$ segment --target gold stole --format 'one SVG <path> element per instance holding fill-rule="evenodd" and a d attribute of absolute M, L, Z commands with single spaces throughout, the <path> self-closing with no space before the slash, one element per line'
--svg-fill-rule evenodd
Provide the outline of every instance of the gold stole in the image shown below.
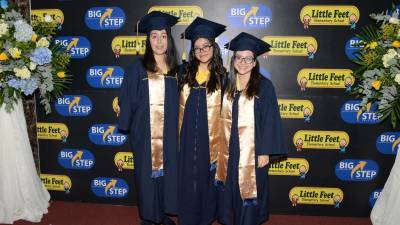
<path fill-rule="evenodd" d="M 248 99 L 243 91 L 240 95 L 238 103 L 238 130 L 240 154 L 239 159 L 238 178 L 240 193 L 243 200 L 250 199 L 257 199 L 257 194 L 255 154 L 255 125 L 254 98 Z M 232 119 L 232 100 L 228 98 L 226 93 L 224 96 L 221 117 L 222 132 L 223 132 L 220 151 L 218 159 L 216 179 L 225 183 L 227 172 L 227 164 L 229 157 L 229 141 L 231 133 Z"/>
<path fill-rule="evenodd" d="M 186 102 L 188 97 L 190 93 L 190 88 L 186 83 L 180 93 L 179 100 L 179 112 L 178 125 L 179 131 L 178 129 L 179 137 L 180 137 L 181 128 L 183 123 L 183 118 L 185 107 Z"/>
<path fill-rule="evenodd" d="M 211 93 L 207 93 L 207 107 L 208 129 L 209 140 L 210 162 L 211 164 L 217 161 L 218 153 L 219 142 L 220 138 L 219 139 L 220 122 L 219 124 L 220 117 L 221 95 L 221 90 L 219 89 Z M 180 94 L 179 111 L 179 134 L 180 134 L 183 121 L 184 111 L 186 102 L 191 90 L 189 86 L 185 84 Z M 192 87 L 195 89 L 203 88 L 205 87 Z"/>
<path fill-rule="evenodd" d="M 152 170 L 152 178 L 163 176 L 163 143 L 164 121 L 164 112 L 165 90 L 165 78 L 164 74 L 158 73 L 152 73 L 148 72 L 149 101 L 150 111 L 150 121 L 151 143 L 151 148 Z"/>

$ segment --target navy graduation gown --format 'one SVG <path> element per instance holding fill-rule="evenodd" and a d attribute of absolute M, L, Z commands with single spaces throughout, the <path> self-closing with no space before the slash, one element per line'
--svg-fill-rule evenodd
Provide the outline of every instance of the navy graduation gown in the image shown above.
<path fill-rule="evenodd" d="M 207 89 L 199 86 L 196 81 L 196 86 L 190 89 L 190 93 L 186 101 L 180 137 L 179 164 L 179 209 L 178 216 L 179 224 L 186 225 L 209 225 L 215 220 L 217 203 L 217 188 L 214 186 L 216 169 L 210 165 L 210 159 L 207 112 Z"/>
<path fill-rule="evenodd" d="M 126 71 L 123 83 L 120 91 L 119 102 L 120 106 L 119 129 L 130 133 L 129 140 L 134 156 L 134 175 L 137 194 L 137 202 L 141 219 L 160 223 L 165 216 L 165 213 L 172 214 L 177 214 L 177 161 L 178 139 L 178 87 L 176 77 L 164 77 L 165 85 L 164 120 L 163 153 L 164 176 L 156 178 L 151 178 L 152 172 L 151 149 L 149 94 L 149 90 L 147 76 L 146 69 L 143 67 L 141 59 L 133 63 Z"/>
<path fill-rule="evenodd" d="M 260 81 L 258 95 L 259 98 L 255 98 L 254 110 L 255 114 L 255 143 L 257 198 L 258 205 L 248 205 L 244 206 L 240 193 L 238 178 L 238 170 L 240 149 L 239 148 L 238 121 L 238 102 L 240 95 L 235 95 L 234 101 L 232 107 L 232 121 L 231 134 L 229 142 L 229 154 L 227 179 L 225 184 L 224 195 L 224 203 L 226 207 L 226 211 L 221 221 L 227 224 L 242 225 L 259 225 L 269 219 L 269 193 L 268 166 L 262 168 L 258 168 L 258 156 L 263 155 L 270 155 L 270 159 L 282 156 L 288 153 L 284 143 L 280 116 L 278 108 L 276 95 L 271 81 L 264 78 Z"/>

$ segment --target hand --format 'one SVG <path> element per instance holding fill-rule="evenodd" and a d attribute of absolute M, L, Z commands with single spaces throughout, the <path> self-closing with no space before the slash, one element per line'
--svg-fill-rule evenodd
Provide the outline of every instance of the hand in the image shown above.
<path fill-rule="evenodd" d="M 269 155 L 261 155 L 259 156 L 258 157 L 258 168 L 261 168 L 265 166 L 269 163 Z"/>

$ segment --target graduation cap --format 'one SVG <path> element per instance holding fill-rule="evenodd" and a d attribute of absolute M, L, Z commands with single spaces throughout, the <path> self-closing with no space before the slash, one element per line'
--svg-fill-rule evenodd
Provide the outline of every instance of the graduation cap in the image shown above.
<path fill-rule="evenodd" d="M 186 28 L 186 29 L 182 35 L 181 35 L 183 39 L 187 39 L 193 41 L 194 41 L 199 38 L 207 38 L 214 39 L 226 30 L 226 26 L 215 22 L 198 17 Z"/>
<path fill-rule="evenodd" d="M 138 21 L 137 26 L 137 32 L 145 33 L 149 34 L 152 30 L 158 30 L 169 29 L 173 26 L 178 22 L 179 18 L 159 11 L 152 11 L 144 16 Z"/>
<path fill-rule="evenodd" d="M 153 30 L 158 30 L 169 29 L 173 26 L 178 22 L 179 18 L 159 11 L 152 11 L 144 16 L 137 22 L 136 27 L 136 36 L 138 40 L 139 32 L 148 34 Z M 136 53 L 139 54 L 140 49 L 140 45 L 136 45 Z"/>
<path fill-rule="evenodd" d="M 248 50 L 252 51 L 255 55 L 256 56 L 258 56 L 269 51 L 270 51 L 271 45 L 270 45 L 262 40 L 254 36 L 244 32 L 242 32 L 230 41 L 229 43 L 225 44 L 225 48 L 226 48 L 233 51 L 241 51 Z"/>
<path fill-rule="evenodd" d="M 181 35 L 181 37 L 183 40 L 183 46 L 182 60 L 186 62 L 186 53 L 185 49 L 186 49 L 185 39 L 191 40 L 192 42 L 200 38 L 214 39 L 226 30 L 226 26 L 209 20 L 204 19 L 200 17 L 196 17 L 196 18 L 186 29 Z"/>

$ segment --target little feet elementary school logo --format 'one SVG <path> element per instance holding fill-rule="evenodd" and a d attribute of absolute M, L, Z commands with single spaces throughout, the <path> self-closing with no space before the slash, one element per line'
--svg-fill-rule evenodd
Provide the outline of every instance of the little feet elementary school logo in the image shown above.
<path fill-rule="evenodd" d="M 308 130 L 298 130 L 294 135 L 293 139 L 293 143 L 296 147 L 296 151 L 301 151 L 304 149 L 326 149 L 339 150 L 344 153 L 350 141 L 349 135 L 343 131 L 330 131 Z"/>
<path fill-rule="evenodd" d="M 310 167 L 308 161 L 304 158 L 287 158 L 286 160 L 282 161 L 278 161 L 270 164 L 269 171 L 268 170 L 269 175 L 292 176 L 297 176 L 301 179 L 305 179 L 306 175 L 310 169 Z"/>
<path fill-rule="evenodd" d="M 344 198 L 343 192 L 340 188 L 324 187 L 293 187 L 289 192 L 289 199 L 293 207 L 301 204 L 324 205 L 332 205 L 336 208 L 340 208 L 340 204 Z"/>
<path fill-rule="evenodd" d="M 72 187 L 72 183 L 70 177 L 66 176 L 67 175 L 47 174 L 41 174 L 40 177 L 43 184 L 47 190 L 56 191 L 61 191 L 67 193 L 65 194 L 69 194 Z"/>
<path fill-rule="evenodd" d="M 267 55 L 276 56 L 307 56 L 309 60 L 313 60 L 317 51 L 318 47 L 317 41 L 314 37 L 308 36 L 265 36 L 261 39 L 271 45 L 271 50 Z"/>
<path fill-rule="evenodd" d="M 301 10 L 300 15 L 300 21 L 303 23 L 304 29 L 308 29 L 310 26 L 319 25 L 325 25 L 332 26 L 330 25 L 346 26 L 350 26 L 350 29 L 356 29 L 356 24 L 360 18 L 360 14 L 358 8 L 354 6 L 350 5 L 307 5 Z"/>
<path fill-rule="evenodd" d="M 300 70 L 297 76 L 297 81 L 301 91 L 306 91 L 307 88 L 342 88 L 346 90 L 346 92 L 350 92 L 354 83 L 355 78 L 351 75 L 352 71 L 348 69 L 326 69 L 308 68 Z"/>
<path fill-rule="evenodd" d="M 112 41 L 111 47 L 113 52 L 114 52 L 116 58 L 120 58 L 121 55 L 144 55 L 145 51 L 146 41 L 146 36 L 116 36 Z"/>
<path fill-rule="evenodd" d="M 179 17 L 179 21 L 176 25 L 188 25 L 197 17 L 203 17 L 203 10 L 199 6 L 193 5 L 191 6 L 153 6 L 149 9 L 148 13 L 152 12 L 153 11 L 161 11 L 161 12 L 169 14 L 173 16 Z"/>
<path fill-rule="evenodd" d="M 64 22 L 64 16 L 63 11 L 62 11 L 59 9 L 35 9 L 31 10 L 31 20 L 34 21 L 42 22 L 45 21 L 53 21 L 56 23 L 58 31 L 59 30 L 61 30 Z"/>
<path fill-rule="evenodd" d="M 69 135 L 69 132 L 68 128 L 65 124 L 61 123 L 49 123 L 37 122 L 37 133 L 38 139 L 43 140 L 61 140 L 62 142 L 66 142 Z"/>
<path fill-rule="evenodd" d="M 308 123 L 311 121 L 311 117 L 314 112 L 314 107 L 311 101 L 307 100 L 287 99 L 278 99 L 278 107 L 282 118 L 299 119 L 304 119 L 304 122 Z"/>
<path fill-rule="evenodd" d="M 115 165 L 120 172 L 124 170 L 124 169 L 133 170 L 134 168 L 134 157 L 132 152 L 117 152 L 114 157 L 114 161 Z"/>

